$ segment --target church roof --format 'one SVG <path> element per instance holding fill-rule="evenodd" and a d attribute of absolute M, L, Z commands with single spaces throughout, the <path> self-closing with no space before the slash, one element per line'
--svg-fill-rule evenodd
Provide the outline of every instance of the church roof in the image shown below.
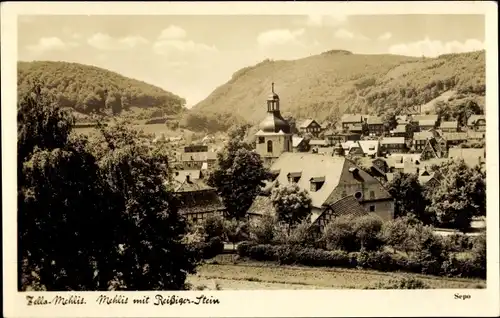
<path fill-rule="evenodd" d="M 288 122 L 284 119 L 282 117 L 278 110 L 274 112 L 268 112 L 265 119 L 260 123 L 259 128 L 261 130 L 264 132 L 276 133 L 280 131 L 282 131 L 285 133 L 290 133 L 290 126 Z"/>

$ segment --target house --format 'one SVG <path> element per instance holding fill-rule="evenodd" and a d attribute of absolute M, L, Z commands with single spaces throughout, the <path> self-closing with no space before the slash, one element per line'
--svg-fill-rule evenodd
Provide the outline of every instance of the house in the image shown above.
<path fill-rule="evenodd" d="M 328 131 L 326 132 L 325 133 L 325 137 L 328 141 L 330 145 L 334 145 L 338 143 L 343 143 L 349 141 L 357 141 L 361 139 L 361 134 L 354 133 L 350 132 Z"/>
<path fill-rule="evenodd" d="M 353 195 L 349 195 L 343 198 L 342 198 L 327 206 L 319 216 L 315 220 L 311 225 L 316 226 L 319 232 L 323 232 L 325 228 L 333 219 L 337 217 L 349 215 L 355 217 L 359 217 L 364 216 L 369 214 Z"/>
<path fill-rule="evenodd" d="M 441 137 L 444 139 L 447 148 L 458 145 L 467 141 L 468 140 L 467 133 L 463 132 L 457 132 L 453 133 L 442 133 Z"/>
<path fill-rule="evenodd" d="M 184 152 L 186 153 L 203 152 L 208 152 L 208 146 L 206 145 L 192 144 L 184 147 Z"/>
<path fill-rule="evenodd" d="M 370 135 L 381 136 L 384 131 L 384 125 L 383 120 L 381 117 L 377 116 L 368 116 L 367 118 L 365 117 L 364 119 L 369 131 Z"/>
<path fill-rule="evenodd" d="M 439 158 L 444 158 L 446 155 L 446 147 L 442 147 L 442 146 L 435 138 L 431 138 L 427 140 L 425 145 L 421 152 L 421 159 L 422 161 Z"/>
<path fill-rule="evenodd" d="M 190 175 L 186 175 L 183 181 L 176 184 L 173 194 L 179 208 L 178 213 L 185 217 L 187 221 L 194 223 L 200 223 L 209 216 L 218 214 L 219 215 L 224 215 L 225 209 L 224 205 L 221 199 L 217 194 L 215 189 L 207 185 L 201 179 L 194 180 L 190 178 Z"/>
<path fill-rule="evenodd" d="M 324 209 L 339 200 L 349 195 L 353 195 L 367 211 L 376 213 L 384 220 L 392 219 L 394 214 L 394 202 L 391 196 L 378 180 L 359 168 L 351 161 L 341 156 L 324 156 L 307 153 L 288 153 L 281 155 L 272 165 L 271 170 L 279 171 L 276 181 L 280 184 L 296 183 L 300 188 L 308 191 L 312 201 L 311 218 L 312 222 L 322 213 Z"/>
<path fill-rule="evenodd" d="M 373 158 L 378 156 L 380 151 L 379 150 L 379 146 L 380 144 L 378 140 L 361 140 L 357 142 L 361 149 L 364 156 L 368 156 Z"/>
<path fill-rule="evenodd" d="M 425 186 L 430 189 L 439 186 L 440 181 L 440 177 L 437 172 L 432 172 L 426 167 L 420 172 L 418 177 L 419 183 L 423 186 Z"/>
<path fill-rule="evenodd" d="M 407 146 L 405 140 L 405 138 L 401 137 L 385 137 L 380 140 L 380 144 L 381 150 L 384 153 L 388 153 L 401 152 L 403 153 L 408 151 Z"/>
<path fill-rule="evenodd" d="M 351 130 L 354 126 L 355 127 L 361 128 L 363 121 L 362 115 L 358 114 L 344 114 L 341 118 L 341 123 L 343 132 L 344 131 L 353 131 Z"/>
<path fill-rule="evenodd" d="M 372 165 L 384 173 L 390 172 L 389 171 L 389 167 L 387 162 L 385 159 L 378 157 L 380 158 L 377 158 L 372 161 Z"/>
<path fill-rule="evenodd" d="M 308 133 L 314 136 L 318 136 L 324 129 L 319 123 L 312 119 L 308 119 L 301 123 L 299 127 L 300 132 L 304 133 Z"/>
<path fill-rule="evenodd" d="M 203 174 L 201 170 L 175 170 L 173 173 L 173 179 L 179 183 L 180 184 L 188 178 L 188 180 L 198 180 L 203 178 Z"/>
<path fill-rule="evenodd" d="M 210 169 L 215 166 L 217 158 L 217 154 L 215 152 L 208 151 L 204 152 L 185 152 L 181 153 L 180 161 L 185 170 L 198 170 L 203 168 Z"/>
<path fill-rule="evenodd" d="M 330 156 L 333 155 L 335 147 L 320 147 L 315 150 L 317 150 L 317 154 L 330 155 Z"/>
<path fill-rule="evenodd" d="M 309 142 L 309 146 L 312 147 L 317 147 L 315 148 L 322 147 L 326 147 L 328 146 L 328 142 L 326 140 L 322 139 L 311 139 Z"/>
<path fill-rule="evenodd" d="M 438 120 L 438 115 L 412 115 L 410 121 L 412 122 L 418 125 L 418 126 L 421 131 L 426 130 L 433 128 L 435 128 Z"/>
<path fill-rule="evenodd" d="M 400 123 L 394 128 L 396 129 L 391 130 L 390 133 L 392 137 L 401 137 L 405 138 L 405 139 L 409 137 L 408 124 L 406 123 Z"/>
<path fill-rule="evenodd" d="M 467 140 L 472 141 L 478 141 L 485 140 L 486 136 L 486 133 L 483 131 L 479 131 L 469 130 L 465 133 L 467 133 Z"/>
<path fill-rule="evenodd" d="M 310 149 L 309 148 L 308 144 L 305 138 L 296 136 L 293 136 L 292 139 L 292 144 L 293 152 L 306 152 Z"/>
<path fill-rule="evenodd" d="M 362 149 L 359 144 L 359 141 L 351 144 L 346 154 L 353 157 L 357 156 L 360 157 L 364 156 L 363 150 Z"/>
<path fill-rule="evenodd" d="M 485 148 L 449 148 L 448 158 L 453 160 L 458 159 L 462 159 L 465 161 L 466 165 L 472 168 L 476 166 L 484 167 L 485 163 L 486 153 Z"/>
<path fill-rule="evenodd" d="M 458 130 L 458 121 L 442 121 L 440 125 L 440 130 L 443 132 L 450 133 L 457 132 Z"/>
<path fill-rule="evenodd" d="M 424 147 L 427 143 L 427 141 L 434 138 L 434 134 L 430 131 L 422 131 L 420 132 L 415 132 L 413 135 L 412 150 L 419 152 L 421 152 L 424 148 Z"/>
<path fill-rule="evenodd" d="M 275 215 L 276 213 L 275 209 L 270 198 L 270 193 L 262 193 L 257 195 L 247 212 L 247 218 L 250 222 L 254 222 L 259 220 L 262 216 L 266 214 L 271 215 Z"/>
<path fill-rule="evenodd" d="M 467 122 L 467 126 L 469 130 L 484 132 L 486 131 L 486 122 L 485 115 L 472 115 L 468 118 Z"/>

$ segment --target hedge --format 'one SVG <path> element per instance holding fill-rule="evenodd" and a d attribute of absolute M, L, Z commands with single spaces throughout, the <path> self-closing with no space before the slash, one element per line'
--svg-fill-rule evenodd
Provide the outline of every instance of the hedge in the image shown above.
<path fill-rule="evenodd" d="M 201 254 L 203 259 L 209 259 L 223 253 L 224 249 L 224 244 L 221 238 L 219 237 L 212 237 L 208 242 L 200 243 L 197 247 L 199 250 Z"/>
<path fill-rule="evenodd" d="M 307 266 L 335 267 L 350 268 L 361 268 L 377 270 L 386 272 L 391 271 L 400 271 L 441 276 L 457 277 L 486 278 L 486 269 L 480 261 L 474 258 L 468 259 L 458 259 L 452 256 L 445 260 L 436 258 L 429 254 L 418 254 L 409 257 L 401 254 L 396 254 L 385 251 L 368 252 L 366 251 L 348 253 L 340 250 L 327 251 L 327 250 L 288 245 L 278 245 L 258 244 L 250 242 L 243 242 L 239 244 L 237 251 L 240 257 L 246 257 L 258 261 L 270 261 L 285 265 L 295 264 Z"/>

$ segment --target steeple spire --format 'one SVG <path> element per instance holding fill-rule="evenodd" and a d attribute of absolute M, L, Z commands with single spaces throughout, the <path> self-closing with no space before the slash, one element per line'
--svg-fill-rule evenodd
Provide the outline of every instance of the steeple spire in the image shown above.
<path fill-rule="evenodd" d="M 272 82 L 272 92 L 274 95 L 274 82 Z"/>

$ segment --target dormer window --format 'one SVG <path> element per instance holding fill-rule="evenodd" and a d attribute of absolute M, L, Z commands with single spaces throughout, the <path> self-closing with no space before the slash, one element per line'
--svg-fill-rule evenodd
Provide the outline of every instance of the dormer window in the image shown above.
<path fill-rule="evenodd" d="M 271 177 L 271 181 L 277 180 L 275 179 L 279 176 L 280 170 L 271 170 L 270 173 Z"/>
<path fill-rule="evenodd" d="M 325 182 L 325 177 L 314 177 L 310 179 L 310 191 L 313 192 L 319 191 L 324 184 Z"/>
<path fill-rule="evenodd" d="M 288 179 L 290 183 L 298 183 L 301 177 L 301 172 L 292 172 L 288 174 Z"/>

